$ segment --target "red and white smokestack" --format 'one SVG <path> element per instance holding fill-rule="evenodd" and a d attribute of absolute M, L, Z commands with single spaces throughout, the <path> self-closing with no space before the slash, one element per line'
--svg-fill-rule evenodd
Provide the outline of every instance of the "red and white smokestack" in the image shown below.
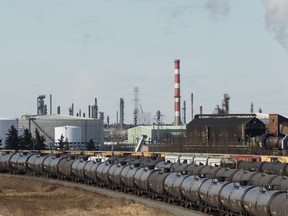
<path fill-rule="evenodd" d="M 174 108 L 175 114 L 174 123 L 175 125 L 179 125 L 181 124 L 181 120 L 180 111 L 181 111 L 180 106 L 180 61 L 181 60 L 177 59 L 175 60 L 174 61 L 174 73 L 175 77 L 174 80 Z"/>

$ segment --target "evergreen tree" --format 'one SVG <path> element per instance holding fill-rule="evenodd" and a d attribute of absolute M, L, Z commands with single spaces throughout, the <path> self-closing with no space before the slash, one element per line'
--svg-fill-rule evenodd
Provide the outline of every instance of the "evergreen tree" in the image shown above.
<path fill-rule="evenodd" d="M 24 149 L 32 150 L 33 148 L 33 144 L 34 140 L 30 131 L 28 131 L 30 130 L 26 128 L 24 131 L 23 135 L 19 137 L 20 143 L 20 147 L 19 145 L 20 149 L 26 150 Z"/>
<path fill-rule="evenodd" d="M 91 138 L 89 142 L 88 142 L 86 147 L 87 151 L 92 151 L 96 150 L 95 145 L 95 144 Z"/>
<path fill-rule="evenodd" d="M 40 135 L 40 134 L 37 128 L 36 128 L 35 132 L 34 145 L 34 149 L 37 150 L 41 150 L 46 149 L 45 142 L 46 140 L 44 136 L 42 135 Z"/>
<path fill-rule="evenodd" d="M 61 133 L 61 136 L 59 140 L 58 138 L 59 149 L 62 150 L 64 149 L 64 137 Z"/>
<path fill-rule="evenodd" d="M 69 144 L 67 136 L 64 143 L 64 148 L 65 150 L 69 150 Z"/>
<path fill-rule="evenodd" d="M 12 125 L 8 131 L 5 141 L 6 149 L 20 150 L 19 149 L 19 143 L 20 143 L 19 141 L 18 132 L 16 128 Z"/>

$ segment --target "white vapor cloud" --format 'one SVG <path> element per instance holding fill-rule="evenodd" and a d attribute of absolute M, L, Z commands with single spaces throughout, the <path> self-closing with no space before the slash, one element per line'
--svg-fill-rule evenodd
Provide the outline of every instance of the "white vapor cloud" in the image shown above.
<path fill-rule="evenodd" d="M 287 51 L 288 49 L 288 30 L 287 32 L 288 26 L 288 0 L 263 0 L 263 3 L 266 10 L 266 14 L 265 19 L 266 20 L 267 28 L 273 32 L 276 36 L 276 38 Z"/>
<path fill-rule="evenodd" d="M 205 5 L 206 9 L 210 11 L 211 15 L 211 17 L 215 18 L 220 15 L 224 16 L 228 14 L 229 10 L 229 1 L 231 0 L 207 0 Z"/>

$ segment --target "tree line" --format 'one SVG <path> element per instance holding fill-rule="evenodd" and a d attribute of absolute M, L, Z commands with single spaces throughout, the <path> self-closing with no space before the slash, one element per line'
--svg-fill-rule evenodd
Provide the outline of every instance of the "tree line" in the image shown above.
<path fill-rule="evenodd" d="M 46 149 L 45 141 L 46 141 L 45 137 L 39 133 L 38 129 L 36 127 L 34 138 L 28 128 L 24 129 L 23 135 L 19 135 L 17 129 L 12 125 L 9 129 L 7 134 L 6 135 L 5 143 L 6 149 L 19 150 L 42 150 Z"/>
<path fill-rule="evenodd" d="M 12 125 L 8 131 L 6 135 L 5 144 L 5 149 L 18 150 L 43 150 L 47 149 L 47 145 L 46 147 L 45 142 L 46 141 L 45 136 L 41 135 L 38 130 L 37 128 L 36 128 L 34 136 L 33 136 L 28 128 L 24 129 L 23 135 L 19 135 L 17 129 Z M 58 146 L 60 150 L 69 150 L 69 144 L 68 140 L 64 140 L 63 134 L 60 139 L 58 141 L 59 146 Z M 87 143 L 86 144 L 86 150 L 91 151 L 96 150 L 95 144 L 92 139 Z"/>

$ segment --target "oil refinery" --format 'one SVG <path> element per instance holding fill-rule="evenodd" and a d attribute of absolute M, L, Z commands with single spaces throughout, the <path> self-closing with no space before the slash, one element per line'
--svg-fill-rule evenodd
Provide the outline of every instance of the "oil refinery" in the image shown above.
<path fill-rule="evenodd" d="M 75 112 L 73 101 L 68 110 L 61 112 L 61 106 L 57 106 L 57 114 L 52 113 L 53 102 L 51 93 L 50 95 L 49 108 L 45 103 L 46 95 L 39 95 L 36 100 L 37 108 L 35 115 L 27 115 L 23 114 L 19 119 L 0 119 L 1 137 L 1 148 L 5 148 L 5 137 L 11 125 L 14 125 L 20 136 L 26 128 L 33 134 L 36 128 L 45 139 L 47 148 L 54 149 L 62 135 L 66 142 L 70 142 L 70 148 L 78 150 L 84 149 L 88 142 L 92 141 L 98 149 L 129 150 L 134 150 L 141 139 L 142 140 L 146 151 L 169 152 L 198 152 L 221 153 L 233 152 L 249 154 L 275 154 L 286 155 L 288 134 L 288 119 L 280 115 L 272 114 L 254 113 L 253 104 L 252 102 L 250 113 L 244 114 L 230 113 L 230 95 L 225 92 L 221 107 L 217 105 L 211 114 L 203 114 L 203 106 L 200 106 L 199 114 L 194 115 L 194 96 L 191 92 L 191 116 L 193 117 L 191 121 L 187 121 L 187 114 L 186 101 L 183 101 L 183 109 L 181 105 L 180 60 L 175 58 L 174 63 L 174 121 L 169 124 L 163 122 L 163 115 L 159 109 L 151 122 L 151 116 L 143 112 L 139 97 L 139 88 L 135 86 L 133 91 L 134 97 L 133 101 L 134 105 L 133 112 L 129 115 L 133 116 L 133 124 L 125 124 L 124 117 L 125 110 L 123 97 L 119 98 L 119 109 L 117 111 L 116 123 L 111 124 L 108 114 L 105 118 L 104 112 L 100 112 L 97 98 L 94 100 L 92 105 L 87 105 L 88 111 L 87 113 L 81 111 Z M 146 138 L 143 140 L 143 134 Z"/>

